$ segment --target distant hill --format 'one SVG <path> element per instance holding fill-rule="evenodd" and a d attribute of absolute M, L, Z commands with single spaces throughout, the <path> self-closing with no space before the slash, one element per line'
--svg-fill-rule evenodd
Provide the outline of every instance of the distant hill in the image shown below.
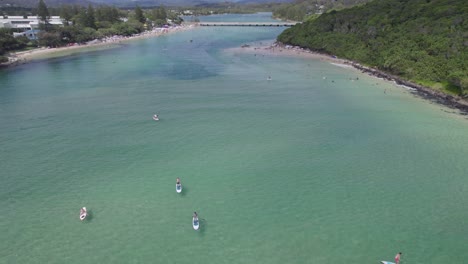
<path fill-rule="evenodd" d="M 466 0 L 375 0 L 364 5 L 343 10 L 326 13 L 313 20 L 295 26 L 284 31 L 277 39 L 283 43 L 295 45 L 353 60 L 405 78 L 423 85 L 439 89 L 448 93 L 454 93 L 468 97 L 468 6 Z"/>
<path fill-rule="evenodd" d="M 138 5 L 142 7 L 149 6 L 158 6 L 162 5 L 169 6 L 190 6 L 198 4 L 205 2 L 201 0 L 90 0 L 93 2 L 99 4 L 113 5 L 121 7 L 132 7 Z"/>
<path fill-rule="evenodd" d="M 0 7 L 10 7 L 8 6 L 23 7 L 34 8 L 38 6 L 39 0 L 0 0 Z M 46 5 L 49 7 L 60 6 L 58 5 L 66 4 L 75 5 L 73 4 L 82 5 L 87 5 L 91 2 L 87 0 L 45 0 Z"/>
<path fill-rule="evenodd" d="M 228 1 L 218 0 L 89 0 L 97 3 L 108 4 L 112 5 L 125 6 L 133 6 L 137 4 L 140 6 L 157 6 L 161 5 L 170 6 L 191 6 L 206 5 L 222 3 L 250 4 L 255 3 L 273 3 L 290 2 L 293 0 L 232 0 Z"/>
<path fill-rule="evenodd" d="M 338 10 L 364 4 L 374 0 L 294 0 L 294 2 L 290 3 L 283 4 L 275 8 L 273 13 L 274 17 L 287 20 L 300 21 L 306 20 L 312 17 L 315 17 L 319 14 L 324 13 L 330 10 Z"/>
<path fill-rule="evenodd" d="M 158 6 L 162 5 L 169 6 L 191 6 L 212 4 L 221 3 L 229 3 L 229 2 L 242 4 L 247 3 L 251 3 L 290 2 L 293 0 L 233 0 L 229 1 L 215 0 L 45 0 L 46 5 L 49 7 L 54 7 L 65 4 L 75 5 L 73 4 L 84 5 L 88 5 L 89 3 L 96 4 L 100 4 L 113 5 L 123 7 L 132 7 L 138 5 L 143 7 L 148 6 Z M 12 6 L 23 7 L 37 7 L 39 0 L 0 0 L 0 7 Z"/>
<path fill-rule="evenodd" d="M 235 1 L 239 4 L 257 4 L 274 3 L 288 3 L 294 1 L 292 0 L 237 0 L 239 1 Z"/>

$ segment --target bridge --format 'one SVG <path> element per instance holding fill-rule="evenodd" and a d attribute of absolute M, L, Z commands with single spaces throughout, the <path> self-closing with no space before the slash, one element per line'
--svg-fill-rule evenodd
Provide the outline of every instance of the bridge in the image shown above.
<path fill-rule="evenodd" d="M 290 27 L 295 25 L 301 22 L 198 22 L 197 25 L 202 26 L 235 26 L 254 27 Z"/>

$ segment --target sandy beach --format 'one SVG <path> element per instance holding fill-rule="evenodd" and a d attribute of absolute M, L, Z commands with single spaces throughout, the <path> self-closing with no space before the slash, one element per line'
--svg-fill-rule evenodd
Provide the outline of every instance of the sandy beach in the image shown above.
<path fill-rule="evenodd" d="M 41 59 L 58 57 L 70 55 L 77 52 L 81 52 L 86 50 L 91 51 L 111 48 L 118 47 L 122 43 L 139 39 L 160 36 L 162 35 L 190 29 L 195 26 L 191 25 L 183 26 L 178 26 L 166 28 L 156 28 L 150 31 L 146 31 L 129 37 L 123 36 L 112 36 L 101 39 L 93 40 L 83 44 L 75 43 L 71 45 L 57 48 L 48 48 L 44 47 L 32 50 L 10 53 L 8 56 L 9 62 L 0 65 L 1 66 L 14 66 L 30 62 L 31 61 Z"/>
<path fill-rule="evenodd" d="M 324 61 L 328 61 L 336 64 L 343 65 L 351 65 L 353 62 L 346 60 L 323 54 L 315 52 L 295 46 L 285 45 L 276 42 L 270 45 L 264 45 L 260 44 L 259 46 L 255 45 L 244 45 L 240 47 L 233 48 L 226 50 L 229 52 L 238 53 L 242 53 L 246 52 L 260 55 L 279 56 L 292 56 L 304 58 L 317 59 Z"/>

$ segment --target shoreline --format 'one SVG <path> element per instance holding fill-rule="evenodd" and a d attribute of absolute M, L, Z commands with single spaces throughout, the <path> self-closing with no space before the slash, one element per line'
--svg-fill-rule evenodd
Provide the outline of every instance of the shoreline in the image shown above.
<path fill-rule="evenodd" d="M 74 43 L 73 45 L 54 48 L 47 48 L 43 47 L 26 51 L 12 52 L 7 55 L 9 61 L 5 63 L 0 64 L 0 68 L 7 68 L 25 64 L 37 60 L 71 55 L 78 52 L 84 51 L 88 49 L 90 51 L 117 47 L 121 44 L 127 42 L 145 38 L 156 37 L 163 35 L 193 28 L 193 25 L 183 25 L 179 26 L 166 28 L 156 28 L 150 31 L 145 31 L 139 34 L 128 36 L 122 36 L 116 35 L 100 39 L 91 40 L 83 44 Z"/>
<path fill-rule="evenodd" d="M 288 45 L 279 42 L 275 42 L 268 46 L 257 46 L 243 45 L 238 48 L 232 48 L 231 51 L 253 52 L 259 54 L 264 54 L 282 56 L 296 56 L 304 58 L 318 59 L 322 61 L 326 61 L 339 66 L 347 67 L 351 67 L 371 76 L 395 83 L 397 85 L 409 88 L 410 92 L 422 98 L 438 104 L 440 104 L 452 109 L 456 109 L 460 111 L 460 115 L 467 116 L 468 114 L 468 101 L 465 100 L 457 96 L 450 95 L 412 82 L 404 79 L 398 76 L 393 75 L 380 70 L 362 65 L 356 62 L 345 59 L 339 58 L 335 56 L 317 52 L 296 46 Z"/>
<path fill-rule="evenodd" d="M 274 42 L 273 44 L 260 46 L 242 45 L 242 47 L 227 49 L 236 52 L 253 52 L 259 54 L 264 54 L 282 56 L 296 56 L 304 58 L 318 59 L 323 61 L 327 61 L 338 66 L 351 67 L 358 70 L 363 73 L 395 83 L 397 85 L 407 87 L 413 93 L 426 100 L 443 105 L 449 108 L 459 110 L 461 115 L 468 116 L 468 102 L 460 97 L 447 94 L 412 82 L 380 70 L 362 65 L 354 61 L 339 58 L 335 56 L 317 52 L 297 46 L 288 45 L 278 42 Z M 130 41 L 152 37 L 157 37 L 162 35 L 190 29 L 196 27 L 194 24 L 165 28 L 156 28 L 150 31 L 145 31 L 139 34 L 128 36 L 113 36 L 102 39 L 96 39 L 83 44 L 78 44 L 55 48 L 39 48 L 27 51 L 13 52 L 8 55 L 9 61 L 5 63 L 0 64 L 0 69 L 12 67 L 32 62 L 36 60 L 68 56 L 87 49 L 90 51 L 117 47 L 121 44 Z"/>

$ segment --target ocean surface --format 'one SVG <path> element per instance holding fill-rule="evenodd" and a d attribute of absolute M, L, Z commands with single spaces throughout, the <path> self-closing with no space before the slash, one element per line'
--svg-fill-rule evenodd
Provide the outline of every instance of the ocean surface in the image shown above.
<path fill-rule="evenodd" d="M 397 252 L 403 252 L 403 264 L 451 263 L 468 264 L 468 120 L 454 111 L 419 98 L 404 88 L 325 61 L 228 51 L 244 44 L 261 45 L 272 42 L 284 28 L 254 27 L 200 27 L 195 29 L 127 43 L 117 48 L 39 61 L 0 71 L 0 263 L 310 263 L 314 264 L 361 263 L 377 264 L 382 260 L 392 260 Z M 269 21 L 269 13 L 242 16 L 228 15 L 207 18 L 220 21 Z M 201 216 L 201 230 L 193 231 L 191 222 L 194 210 Z M 82 205 L 90 210 L 90 217 L 83 222 L 77 218 Z M 184 188 L 182 195 L 175 192 L 175 177 L 180 177 Z M 158 113 L 161 121 L 152 121 L 152 115 Z"/>

